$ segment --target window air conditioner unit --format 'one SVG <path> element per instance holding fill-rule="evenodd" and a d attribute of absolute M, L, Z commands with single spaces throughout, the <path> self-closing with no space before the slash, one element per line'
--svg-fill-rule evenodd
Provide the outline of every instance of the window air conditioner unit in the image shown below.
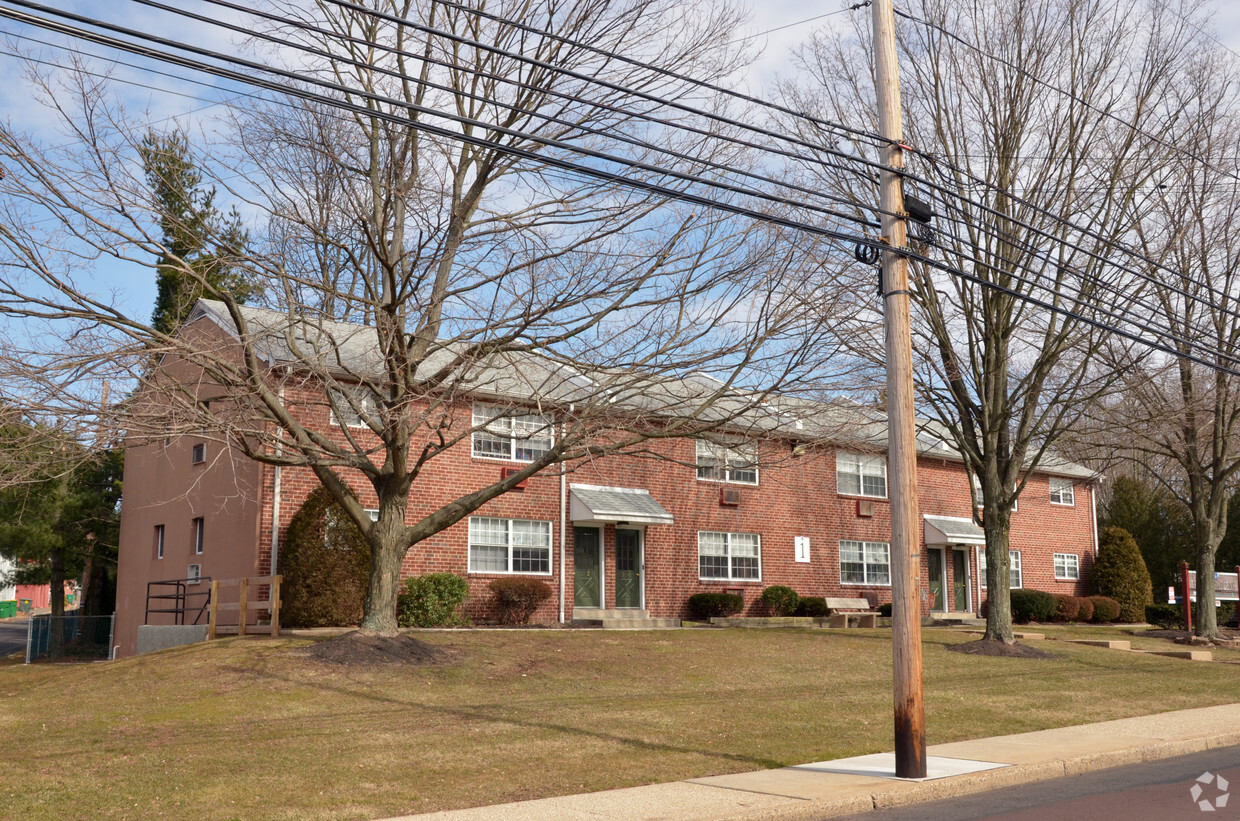
<path fill-rule="evenodd" d="M 519 473 L 521 469 L 509 467 L 501 468 L 501 480 L 506 479 L 515 474 Z M 528 483 L 528 477 L 514 485 L 514 488 L 525 488 Z"/>
<path fill-rule="evenodd" d="M 875 505 L 873 501 L 867 500 L 857 500 L 857 517 L 873 517 Z"/>
<path fill-rule="evenodd" d="M 200 582 L 201 576 L 201 564 L 189 564 L 187 568 L 186 580 L 190 584 L 196 584 Z"/>
<path fill-rule="evenodd" d="M 721 506 L 728 506 L 735 507 L 740 505 L 741 499 L 740 489 L 723 487 L 720 490 L 720 498 L 719 502 Z"/>

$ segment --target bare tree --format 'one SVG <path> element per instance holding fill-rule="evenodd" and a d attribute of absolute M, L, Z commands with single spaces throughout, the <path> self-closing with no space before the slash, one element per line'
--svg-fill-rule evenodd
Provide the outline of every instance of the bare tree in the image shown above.
<path fill-rule="evenodd" d="M 374 0 L 370 11 L 322 0 L 314 4 L 274 2 L 283 59 L 298 67 L 305 87 L 320 79 L 335 85 L 316 100 L 297 95 L 232 113 L 231 148 L 191 158 L 199 169 L 232 169 L 232 193 L 266 230 L 251 227 L 248 247 L 220 249 L 231 267 L 264 284 L 264 306 L 246 306 L 160 242 L 160 204 L 141 179 L 137 125 L 84 73 L 42 78 L 43 98 L 62 113 L 71 143 L 47 150 L 10 130 L 0 132 L 4 163 L 0 311 L 21 329 L 3 355 L 13 402 L 44 401 L 64 412 L 89 413 L 101 379 L 142 378 L 121 419 L 132 446 L 205 427 L 246 456 L 271 464 L 309 468 L 364 532 L 373 555 L 363 629 L 393 632 L 400 562 L 410 549 L 541 470 L 621 451 L 659 455 L 655 440 L 786 424 L 773 393 L 809 390 L 848 362 L 826 327 L 805 322 L 809 310 L 853 311 L 852 301 L 825 299 L 814 241 L 680 202 L 674 192 L 723 163 L 752 166 L 757 160 L 727 142 L 677 130 L 677 119 L 694 117 L 668 100 L 710 109 L 726 104 L 668 71 L 719 81 L 736 68 L 738 55 L 726 45 L 737 14 L 725 4 L 638 0 L 500 2 L 484 13 L 430 0 Z M 88 276 L 98 257 L 175 267 L 207 297 L 180 334 L 163 333 L 96 287 Z M 409 504 L 439 458 L 485 431 L 508 438 L 527 458 L 519 470 L 427 510 Z M 580 149 L 621 153 L 635 161 L 619 179 L 566 173 L 562 161 L 584 162 Z M 376 522 L 364 510 L 363 493 L 379 499 Z M 163 358 L 159 370 L 141 378 L 151 352 Z M 490 405 L 471 415 L 469 399 L 482 396 Z M 615 58 L 633 54 L 649 67 Z"/>
<path fill-rule="evenodd" d="M 1141 463 L 1165 465 L 1168 469 L 1155 472 L 1152 478 L 1168 490 L 1192 515 L 1199 606 L 1195 612 L 1194 633 L 1204 637 L 1218 637 L 1214 575 L 1217 550 L 1227 532 L 1228 504 L 1240 471 L 1240 343 L 1240 254 L 1227 239 L 1240 227 L 1240 165 L 1234 152 L 1234 133 L 1240 123 L 1235 64 L 1215 49 L 1201 48 L 1194 82 L 1179 90 L 1179 103 L 1195 123 L 1191 138 L 1183 141 L 1185 151 L 1166 166 L 1150 196 L 1154 206 L 1135 228 L 1141 250 L 1150 260 L 1152 316 L 1164 331 L 1159 341 L 1176 356 L 1154 352 L 1135 358 L 1129 350 L 1117 355 L 1115 366 L 1124 376 L 1123 400 L 1105 404 L 1100 423 L 1125 441 L 1124 455 Z"/>
<path fill-rule="evenodd" d="M 1183 119 L 1174 91 L 1190 61 L 1185 45 L 1197 36 L 1198 9 L 1132 0 L 1039 0 L 1032 2 L 918 0 L 898 22 L 907 143 L 914 147 L 908 173 L 925 181 L 905 188 L 937 211 L 933 235 L 914 245 L 934 264 L 914 263 L 911 278 L 921 408 L 945 427 L 982 489 L 981 509 L 973 514 L 986 533 L 987 581 L 990 596 L 985 639 L 1012 643 L 1009 589 L 1009 515 L 1031 472 L 1045 463 L 1057 441 L 1075 428 L 1088 401 L 1109 391 L 1115 375 L 1100 367 L 1095 356 L 1103 336 L 1096 325 L 1124 324 L 1121 314 L 1139 294 L 1140 282 L 1130 275 L 1131 257 L 1118 249 L 1145 205 L 1142 195 L 1174 154 L 1170 144 Z M 795 107 L 848 123 L 873 110 L 866 35 L 817 37 L 799 53 L 808 80 L 787 88 Z M 816 171 L 823 183 L 869 207 L 878 197 L 851 163 L 841 172 L 824 165 Z M 871 146 L 853 137 L 856 156 L 878 156 Z"/>

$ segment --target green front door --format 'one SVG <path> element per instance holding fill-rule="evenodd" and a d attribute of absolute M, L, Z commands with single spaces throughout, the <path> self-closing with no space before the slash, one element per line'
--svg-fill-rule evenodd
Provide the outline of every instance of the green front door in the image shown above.
<path fill-rule="evenodd" d="M 927 561 L 929 583 L 930 609 L 936 612 L 942 612 L 946 610 L 946 603 L 944 599 L 944 585 L 943 578 L 944 574 L 943 557 L 942 551 L 937 548 L 929 548 L 927 556 Z"/>
<path fill-rule="evenodd" d="M 953 578 L 954 604 L 954 612 L 968 612 L 968 581 L 965 554 L 963 550 L 952 550 L 953 564 L 952 570 Z"/>
<path fill-rule="evenodd" d="M 616 557 L 615 564 L 616 608 L 641 608 L 641 553 L 639 532 L 634 530 L 616 530 Z"/>
<path fill-rule="evenodd" d="M 594 528 L 574 528 L 574 604 L 578 607 L 601 608 L 600 557 L 599 531 Z"/>

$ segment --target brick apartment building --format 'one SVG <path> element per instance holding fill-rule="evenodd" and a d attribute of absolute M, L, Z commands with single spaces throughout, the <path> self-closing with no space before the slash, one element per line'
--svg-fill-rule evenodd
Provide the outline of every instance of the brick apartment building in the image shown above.
<path fill-rule="evenodd" d="M 551 623 L 600 609 L 643 610 L 652 617 L 682 617 L 690 594 L 706 591 L 740 591 L 751 613 L 764 587 L 783 583 L 803 595 L 866 597 L 874 606 L 890 600 L 890 523 L 882 421 L 850 441 L 812 437 L 791 419 L 755 440 L 725 444 L 698 439 L 664 439 L 647 445 L 659 458 L 615 455 L 541 472 L 458 523 L 417 545 L 403 560 L 402 576 L 449 570 L 468 577 L 471 587 L 468 612 L 484 619 L 490 607 L 489 581 L 519 573 L 545 580 L 557 592 L 534 619 Z M 205 433 L 132 444 L 127 450 L 120 544 L 116 638 L 122 655 L 135 653 L 137 627 L 145 621 L 147 582 L 190 577 L 237 578 L 279 572 L 279 550 L 290 520 L 318 481 L 308 468 L 266 466 L 225 448 Z M 1074 464 L 1058 462 L 1031 475 L 1011 519 L 1012 586 L 1083 595 L 1096 548 L 1094 473 Z M 942 439 L 921 433 L 918 464 L 919 509 L 924 521 L 921 551 L 923 614 L 977 613 L 986 598 L 982 531 L 971 520 L 973 494 L 959 456 Z M 456 400 L 451 411 L 473 435 L 441 455 L 415 484 L 407 519 L 412 523 L 453 498 L 495 482 L 503 471 L 529 462 L 542 434 L 522 437 L 513 430 L 539 430 L 552 416 L 498 409 L 494 396 Z M 186 328 L 227 344 L 230 323 L 218 305 L 203 300 Z M 321 402 L 300 404 L 290 397 L 289 406 L 318 407 L 320 430 L 337 425 Z M 355 485 L 365 506 L 378 506 L 369 485 Z M 265 312 L 246 308 L 258 320 Z"/>

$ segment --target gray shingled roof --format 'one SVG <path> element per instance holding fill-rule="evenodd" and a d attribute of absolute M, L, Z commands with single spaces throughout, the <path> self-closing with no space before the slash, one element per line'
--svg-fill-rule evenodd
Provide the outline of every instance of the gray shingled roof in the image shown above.
<path fill-rule="evenodd" d="M 673 524 L 673 516 L 644 489 L 608 487 L 580 484 L 570 484 L 570 513 L 572 521 L 625 522 L 633 524 Z"/>
<path fill-rule="evenodd" d="M 729 427 L 741 426 L 807 440 L 824 439 L 847 442 L 879 453 L 887 448 L 886 416 L 878 409 L 847 401 L 825 402 L 787 396 L 773 397 L 755 407 L 753 396 L 729 387 L 707 374 L 694 373 L 678 378 L 649 378 L 616 369 L 558 362 L 525 351 L 494 354 L 487 361 L 472 363 L 443 386 L 480 396 L 522 402 L 562 404 L 595 401 L 605 394 L 617 409 L 674 417 L 680 412 L 702 419 L 738 420 Z M 241 314 L 258 355 L 271 365 L 292 365 L 318 369 L 348 381 L 382 377 L 384 368 L 374 327 L 336 321 L 306 313 L 286 312 L 241 305 Z M 920 455 L 959 461 L 963 460 L 938 422 L 919 419 L 917 445 Z M 223 302 L 200 298 L 188 321 L 206 317 L 234 336 L 237 331 Z M 1038 467 L 1038 472 L 1090 480 L 1100 477 L 1092 470 L 1049 454 Z M 419 373 L 430 375 L 449 363 L 462 346 L 446 343 L 419 365 Z M 721 394 L 704 413 L 700 404 L 713 393 Z"/>
<path fill-rule="evenodd" d="M 985 544 L 985 538 L 984 531 L 971 520 L 962 518 L 925 515 L 925 541 L 927 545 L 965 544 L 976 545 Z"/>

